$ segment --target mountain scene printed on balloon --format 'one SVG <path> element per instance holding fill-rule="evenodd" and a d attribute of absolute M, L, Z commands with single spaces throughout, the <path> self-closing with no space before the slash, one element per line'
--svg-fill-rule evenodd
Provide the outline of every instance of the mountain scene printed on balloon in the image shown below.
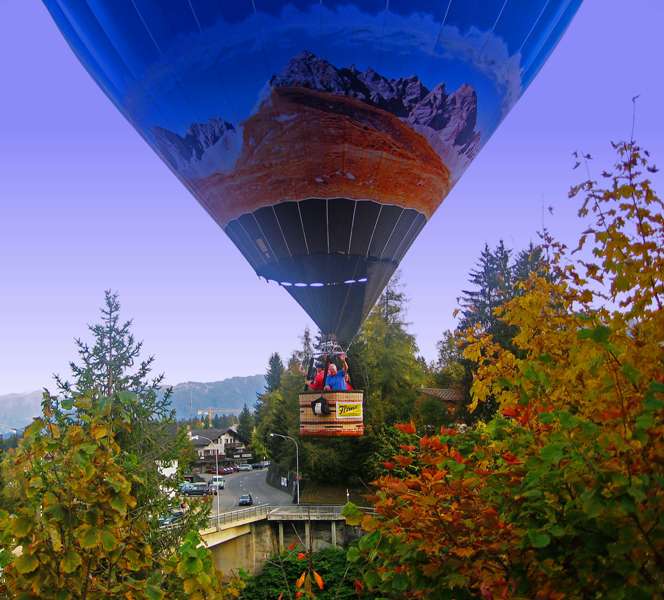
<path fill-rule="evenodd" d="M 468 83 L 449 91 L 443 82 L 429 90 L 416 75 L 389 79 L 371 68 L 361 71 L 354 67 L 338 67 L 308 51 L 303 51 L 291 59 L 280 73 L 273 76 L 262 91 L 253 114 L 240 123 L 231 123 L 217 116 L 203 123 L 193 123 L 183 136 L 158 126 L 153 131 L 156 145 L 164 158 L 199 198 L 218 223 L 224 227 L 232 220 L 266 206 L 312 198 L 361 200 L 411 209 L 429 218 L 480 150 L 480 134 L 477 127 L 477 94 Z"/>

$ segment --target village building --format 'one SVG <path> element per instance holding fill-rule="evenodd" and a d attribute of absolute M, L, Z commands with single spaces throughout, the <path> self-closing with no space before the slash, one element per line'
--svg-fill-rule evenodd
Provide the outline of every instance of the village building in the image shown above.
<path fill-rule="evenodd" d="M 242 441 L 237 432 L 237 426 L 220 429 L 216 428 L 198 429 L 190 429 L 188 434 L 198 457 L 193 466 L 196 470 L 211 471 L 215 466 L 215 455 L 220 466 L 230 466 L 249 462 L 252 458 L 252 454 Z"/>

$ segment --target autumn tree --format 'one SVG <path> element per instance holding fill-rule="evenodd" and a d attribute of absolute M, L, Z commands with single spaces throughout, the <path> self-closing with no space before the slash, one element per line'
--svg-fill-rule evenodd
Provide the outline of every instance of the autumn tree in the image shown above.
<path fill-rule="evenodd" d="M 208 551 L 201 544 L 197 531 L 188 533 L 181 542 L 157 553 L 151 543 L 151 516 L 140 508 L 137 491 L 145 485 L 141 463 L 118 443 L 118 433 L 128 433 L 132 426 L 131 412 L 123 408 L 131 404 L 128 392 L 116 392 L 111 396 L 77 396 L 71 401 L 60 402 L 48 394 L 44 394 L 43 415 L 29 426 L 17 448 L 7 453 L 2 462 L 2 475 L 12 481 L 1 490 L 8 508 L 0 511 L 0 535 L 2 568 L 0 586 L 3 597 L 20 598 L 95 600 L 120 597 L 155 600 L 162 598 L 222 598 L 231 593 L 231 587 L 223 588 Z M 202 505 L 193 504 L 189 512 L 206 511 Z"/>
<path fill-rule="evenodd" d="M 399 427 L 409 438 L 383 466 L 389 472 L 377 481 L 376 516 L 364 516 L 349 506 L 350 521 L 362 523 L 368 533 L 352 560 L 364 561 L 366 585 L 389 596 L 420 598 L 656 598 L 664 588 L 664 358 L 664 204 L 652 188 L 648 173 L 655 171 L 646 152 L 632 142 L 614 144 L 619 159 L 613 170 L 603 172 L 604 184 L 591 179 L 571 188 L 571 197 L 583 197 L 578 216 L 589 219 L 575 254 L 545 233 L 546 270 L 535 270 L 518 288 L 518 294 L 495 308 L 495 317 L 515 332 L 509 347 L 480 326 L 465 331 L 465 358 L 478 364 L 471 387 L 476 405 L 495 399 L 500 413 L 489 422 L 466 428 L 443 428 L 438 435 L 418 436 L 412 422 Z"/>
<path fill-rule="evenodd" d="M 454 418 L 468 422 L 490 419 L 496 413 L 497 405 L 495 399 L 489 398 L 482 406 L 471 412 L 467 410 L 471 402 L 470 388 L 473 377 L 477 369 L 477 364 L 463 356 L 465 345 L 464 332 L 471 328 L 491 336 L 502 346 L 513 350 L 512 340 L 516 332 L 514 328 L 497 317 L 496 309 L 520 293 L 520 284 L 535 273 L 542 275 L 546 272 L 546 260 L 541 245 L 530 244 L 513 258 L 513 250 L 507 248 L 502 239 L 493 250 L 486 243 L 475 266 L 469 276 L 470 289 L 464 290 L 459 300 L 460 306 L 455 312 L 460 314 L 459 324 L 454 332 L 445 332 L 437 347 L 439 353 L 435 374 L 436 384 L 440 387 L 451 387 L 459 389 L 464 394 L 464 401 L 459 407 Z"/>
<path fill-rule="evenodd" d="M 158 517 L 169 512 L 174 506 L 173 492 L 177 489 L 179 475 L 165 477 L 164 467 L 177 464 L 181 472 L 187 461 L 189 443 L 184 429 L 178 429 L 170 401 L 170 389 L 162 389 L 164 374 L 153 376 L 154 355 L 143 358 L 143 343 L 136 340 L 132 331 L 133 321 L 121 319 L 121 307 L 118 294 L 107 290 L 104 296 L 100 322 L 88 326 L 92 341 L 75 338 L 79 361 L 70 361 L 71 379 L 55 375 L 58 392 L 52 410 L 62 418 L 64 426 L 70 427 L 69 410 L 76 416 L 79 410 L 75 404 L 72 408 L 62 408 L 70 405 L 72 398 L 84 396 L 94 400 L 101 397 L 113 399 L 110 405 L 111 415 L 127 415 L 132 427 L 119 429 L 116 433 L 116 441 L 123 451 L 134 457 L 141 469 L 143 485 L 135 489 L 137 509 L 153 516 L 149 535 L 153 542 L 153 551 L 158 552 L 180 541 L 187 532 L 183 530 L 163 531 L 158 525 Z M 172 540 L 174 535 L 180 535 L 180 540 Z"/>

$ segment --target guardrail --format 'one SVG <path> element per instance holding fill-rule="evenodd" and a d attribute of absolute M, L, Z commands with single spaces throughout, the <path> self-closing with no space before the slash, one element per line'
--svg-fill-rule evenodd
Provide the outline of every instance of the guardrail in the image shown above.
<path fill-rule="evenodd" d="M 247 508 L 235 510 L 215 515 L 209 517 L 209 524 L 211 528 L 220 527 L 240 521 L 254 518 L 257 519 L 266 517 L 267 515 L 273 507 L 270 505 L 266 504 Z"/>
<path fill-rule="evenodd" d="M 342 520 L 343 505 L 310 505 L 276 506 L 265 504 L 252 507 L 230 511 L 209 517 L 209 528 L 218 528 L 249 519 L 258 520 L 264 518 L 275 520 Z M 364 513 L 375 513 L 374 509 L 370 507 L 359 507 Z"/>
<path fill-rule="evenodd" d="M 291 518 L 299 520 L 311 520 L 342 519 L 341 513 L 344 506 L 336 505 L 296 505 L 294 506 L 284 506 L 276 507 L 271 512 L 271 516 L 282 519 L 286 518 Z"/>

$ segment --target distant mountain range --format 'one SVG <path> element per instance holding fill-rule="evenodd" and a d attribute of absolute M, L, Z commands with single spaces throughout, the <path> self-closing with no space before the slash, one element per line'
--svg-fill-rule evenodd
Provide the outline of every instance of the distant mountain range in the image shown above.
<path fill-rule="evenodd" d="M 196 411 L 211 408 L 217 409 L 220 413 L 231 414 L 239 414 L 246 402 L 248 408 L 253 409 L 258 393 L 263 392 L 265 388 L 265 375 L 255 375 L 242 377 L 234 377 L 215 382 L 187 382 L 174 385 L 171 400 L 179 419 L 189 418 L 196 415 Z"/>
<path fill-rule="evenodd" d="M 268 102 L 269 89 L 300 87 L 352 98 L 391 113 L 426 139 L 450 171 L 454 182 L 458 179 L 480 149 L 480 134 L 477 128 L 477 94 L 470 85 L 464 84 L 450 93 L 443 82 L 429 90 L 417 76 L 388 78 L 370 68 L 361 71 L 353 66 L 340 68 L 306 50 L 292 58 L 281 73 L 272 77 L 266 87 L 262 104 Z M 242 149 L 242 125 L 230 123 L 220 118 L 214 118 L 205 123 L 193 123 L 183 137 L 160 127 L 154 129 L 155 141 L 162 155 L 175 170 L 186 177 L 194 178 L 231 171 Z"/>
<path fill-rule="evenodd" d="M 265 390 L 265 379 L 262 374 L 243 377 L 234 377 L 214 382 L 184 382 L 173 386 L 172 403 L 178 419 L 185 419 L 196 415 L 198 410 L 213 408 L 224 414 L 239 414 L 245 403 L 252 409 L 259 393 Z M 27 393 L 17 393 L 0 395 L 0 435 L 8 427 L 22 428 L 28 425 L 32 419 L 41 413 L 41 390 Z"/>

